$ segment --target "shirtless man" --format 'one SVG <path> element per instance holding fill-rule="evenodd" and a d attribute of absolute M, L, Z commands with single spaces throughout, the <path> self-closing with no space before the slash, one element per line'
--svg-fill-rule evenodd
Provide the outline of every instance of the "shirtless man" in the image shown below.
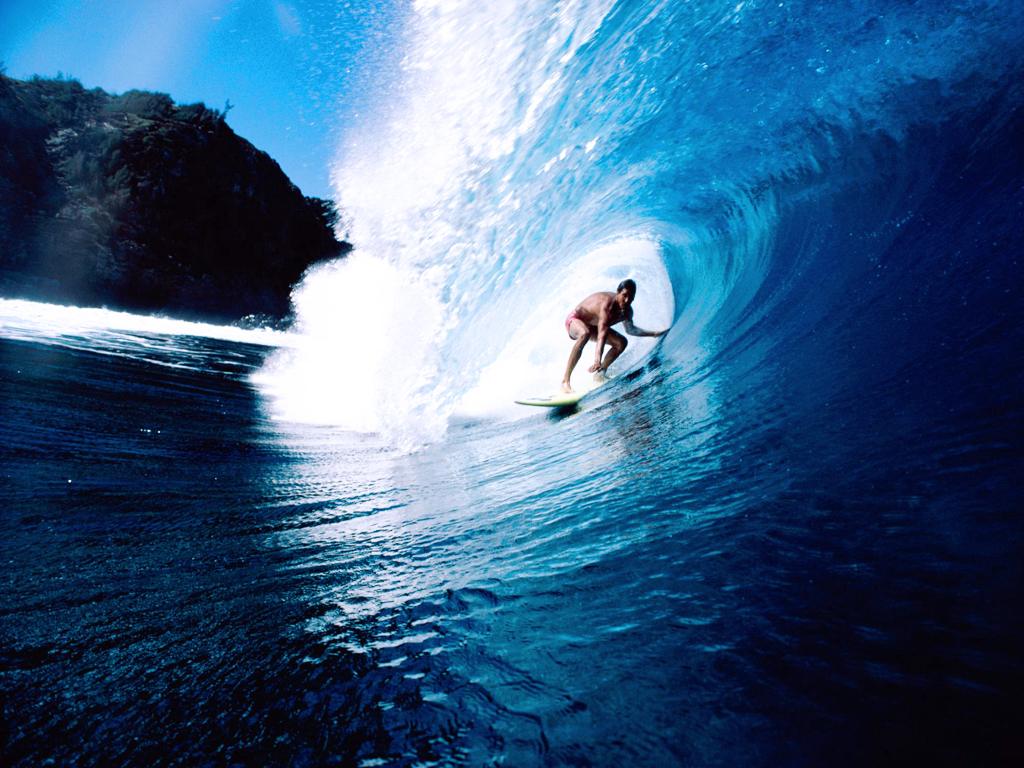
<path fill-rule="evenodd" d="M 655 332 L 643 330 L 633 325 L 631 304 L 636 294 L 636 283 L 628 278 L 620 283 L 615 293 L 603 292 L 592 294 L 581 302 L 566 318 L 566 330 L 575 343 L 570 354 L 561 388 L 563 392 L 571 393 L 570 377 L 581 356 L 584 347 L 589 340 L 596 339 L 595 363 L 587 369 L 600 376 L 625 349 L 628 343 L 627 338 L 610 327 L 622 321 L 625 332 L 634 336 L 659 337 L 668 331 Z M 604 354 L 606 342 L 611 348 Z"/>

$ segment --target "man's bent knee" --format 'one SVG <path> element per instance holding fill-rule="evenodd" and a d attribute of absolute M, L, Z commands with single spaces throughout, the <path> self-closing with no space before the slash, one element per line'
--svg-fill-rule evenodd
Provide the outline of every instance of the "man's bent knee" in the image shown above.
<path fill-rule="evenodd" d="M 582 329 L 576 328 L 570 328 L 570 335 L 574 341 L 586 343 L 591 337 L 591 332 L 589 327 L 584 325 Z M 575 332 L 575 337 L 571 334 Z"/>

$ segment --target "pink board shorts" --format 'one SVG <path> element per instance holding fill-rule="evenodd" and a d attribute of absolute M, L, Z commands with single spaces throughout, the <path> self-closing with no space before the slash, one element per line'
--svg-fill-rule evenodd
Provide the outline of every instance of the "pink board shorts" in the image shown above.
<path fill-rule="evenodd" d="M 574 309 L 567 317 L 565 321 L 565 326 L 568 333 L 571 322 L 576 319 L 581 319 L 577 315 Z"/>

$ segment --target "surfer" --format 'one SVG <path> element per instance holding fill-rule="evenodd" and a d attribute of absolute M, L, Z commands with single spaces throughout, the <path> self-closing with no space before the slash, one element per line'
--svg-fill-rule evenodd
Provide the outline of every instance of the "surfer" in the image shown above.
<path fill-rule="evenodd" d="M 571 393 L 570 377 L 581 356 L 584 346 L 593 338 L 596 342 L 595 362 L 588 370 L 595 373 L 595 378 L 601 375 L 626 348 L 629 341 L 621 334 L 610 327 L 622 321 L 626 333 L 633 336 L 659 337 L 667 331 L 646 331 L 635 326 L 632 321 L 633 314 L 631 305 L 636 293 L 636 283 L 631 279 L 626 279 L 618 285 L 616 292 L 598 292 L 587 297 L 567 316 L 565 323 L 567 332 L 575 343 L 570 354 L 561 388 L 564 393 Z M 606 344 L 610 347 L 605 355 L 604 349 Z"/>

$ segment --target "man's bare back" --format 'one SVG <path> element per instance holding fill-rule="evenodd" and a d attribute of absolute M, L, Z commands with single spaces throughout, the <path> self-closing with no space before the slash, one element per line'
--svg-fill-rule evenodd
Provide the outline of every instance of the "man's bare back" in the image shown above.
<path fill-rule="evenodd" d="M 562 392 L 572 392 L 570 377 L 587 342 L 593 338 L 596 342 L 595 362 L 588 370 L 600 376 L 625 349 L 628 343 L 624 336 L 610 327 L 622 321 L 625 332 L 634 336 L 661 336 L 665 331 L 656 332 L 646 331 L 633 325 L 631 304 L 636 294 L 636 283 L 630 279 L 619 284 L 616 292 L 601 292 L 590 295 L 579 304 L 566 319 L 566 330 L 575 343 L 571 352 L 561 386 Z M 607 343 L 611 347 L 605 355 L 604 348 Z"/>

